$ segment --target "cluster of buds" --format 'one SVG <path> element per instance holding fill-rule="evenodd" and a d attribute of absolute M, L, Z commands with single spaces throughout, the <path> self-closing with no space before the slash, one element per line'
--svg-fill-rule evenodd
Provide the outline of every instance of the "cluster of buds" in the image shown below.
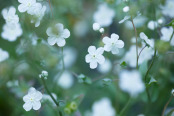
<path fill-rule="evenodd" d="M 40 78 L 44 78 L 46 80 L 48 76 L 48 72 L 46 71 L 42 71 L 40 75 L 39 76 Z"/>
<path fill-rule="evenodd" d="M 104 28 L 101 28 L 100 25 L 101 24 L 95 23 L 93 25 L 93 30 L 95 31 L 99 31 L 100 33 L 104 33 Z"/>

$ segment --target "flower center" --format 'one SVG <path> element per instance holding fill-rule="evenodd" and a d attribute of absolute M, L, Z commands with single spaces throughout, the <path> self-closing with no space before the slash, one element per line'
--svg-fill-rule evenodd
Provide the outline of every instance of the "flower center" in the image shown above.
<path fill-rule="evenodd" d="M 31 2 L 30 4 L 29 2 L 27 6 L 30 7 L 31 6 Z"/>
<path fill-rule="evenodd" d="M 96 58 L 96 55 L 93 55 L 93 58 Z"/>

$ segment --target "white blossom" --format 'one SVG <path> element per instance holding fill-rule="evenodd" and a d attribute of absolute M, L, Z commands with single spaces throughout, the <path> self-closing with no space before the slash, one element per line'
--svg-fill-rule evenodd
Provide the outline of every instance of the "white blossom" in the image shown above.
<path fill-rule="evenodd" d="M 32 18 L 31 23 L 35 23 L 35 27 L 38 27 L 40 24 L 40 22 L 45 14 L 46 8 L 46 6 L 42 6 L 40 3 L 38 6 L 34 11 L 33 20 Z"/>
<path fill-rule="evenodd" d="M 21 36 L 23 32 L 21 28 L 21 25 L 18 23 L 14 25 L 10 25 L 6 24 L 3 26 L 3 33 L 2 31 L 1 35 L 4 39 L 12 42 L 16 40 L 19 36 Z"/>
<path fill-rule="evenodd" d="M 23 107 L 26 111 L 30 111 L 33 107 L 34 110 L 39 110 L 41 106 L 40 100 L 41 100 L 43 95 L 41 95 L 43 94 L 35 89 L 36 88 L 31 87 L 28 92 L 28 94 L 23 97 L 23 101 L 26 103 L 23 105 Z"/>
<path fill-rule="evenodd" d="M 126 15 L 120 22 L 119 20 L 119 24 L 124 23 L 126 20 L 131 19 L 129 18 L 131 17 Z"/>
<path fill-rule="evenodd" d="M 16 9 L 12 6 L 10 7 L 8 8 L 10 9 L 3 9 L 2 12 L 3 18 L 5 19 L 6 23 L 11 25 L 15 24 L 19 22 L 19 18 L 17 14 L 16 16 Z"/>
<path fill-rule="evenodd" d="M 19 12 L 26 12 L 26 10 L 28 14 L 33 15 L 35 10 L 39 5 L 41 3 L 37 3 L 36 0 L 18 0 L 19 3 L 21 3 L 18 7 Z"/>
<path fill-rule="evenodd" d="M 94 14 L 93 19 L 94 17 L 94 22 L 98 23 L 98 25 L 99 23 L 101 27 L 105 27 L 109 26 L 112 22 L 113 18 L 114 18 L 115 14 L 114 10 L 108 7 L 107 4 L 103 4 L 99 5 L 98 9 Z"/>
<path fill-rule="evenodd" d="M 129 6 L 126 6 L 123 8 L 123 12 L 128 12 L 129 10 Z"/>
<path fill-rule="evenodd" d="M 111 38 L 107 37 L 105 37 L 103 38 L 103 42 L 105 45 L 104 46 L 104 50 L 108 52 L 110 52 L 111 50 L 112 54 L 118 54 L 119 52 L 119 48 L 123 48 L 124 46 L 124 42 L 121 40 L 119 40 L 119 36 L 117 34 L 113 33 L 111 36 Z"/>
<path fill-rule="evenodd" d="M 153 48 L 154 46 L 154 40 L 150 39 L 152 40 L 148 39 L 148 37 L 143 33 L 145 32 L 141 32 L 140 34 L 140 38 L 144 40 L 148 45 L 151 45 L 149 46 Z"/>
<path fill-rule="evenodd" d="M 70 35 L 70 31 L 68 29 L 64 29 L 64 28 L 63 24 L 57 23 L 59 24 L 56 24 L 54 28 L 49 27 L 46 32 L 49 37 L 48 38 L 48 43 L 51 45 L 53 45 L 57 43 L 58 46 L 61 47 L 65 46 L 66 42 L 65 39 L 69 37 Z"/>
<path fill-rule="evenodd" d="M 100 99 L 100 100 L 95 102 L 92 107 L 92 111 L 91 116 L 115 116 L 116 113 L 113 107 L 112 106 L 110 99 L 106 98 L 104 98 Z"/>
<path fill-rule="evenodd" d="M 93 24 L 93 29 L 94 31 L 98 31 L 100 28 L 100 24 L 96 23 Z"/>
<path fill-rule="evenodd" d="M 66 71 L 65 70 L 58 80 L 57 84 L 61 87 L 65 89 L 67 89 L 71 88 L 74 82 L 73 76 L 70 72 Z"/>
<path fill-rule="evenodd" d="M 174 18 L 174 11 L 173 13 L 174 9 L 174 1 L 172 0 L 166 0 L 165 6 L 160 7 L 162 8 L 162 12 L 163 14 L 172 18 Z"/>
<path fill-rule="evenodd" d="M 98 31 L 101 33 L 104 33 L 104 28 L 102 28 Z"/>
<path fill-rule="evenodd" d="M 0 48 L 0 62 L 2 62 L 9 58 L 9 56 L 8 52 L 3 50 Z"/>
<path fill-rule="evenodd" d="M 98 66 L 100 67 L 97 67 L 98 71 L 104 74 L 109 72 L 111 70 L 112 66 L 112 64 L 110 60 L 108 59 L 106 59 L 104 63 Z"/>
<path fill-rule="evenodd" d="M 139 72 L 135 70 L 131 71 L 123 70 L 119 75 L 119 87 L 124 91 L 129 93 L 132 97 L 136 97 L 139 93 L 143 92 L 145 88 L 145 86 L 141 78 L 141 76 Z"/>
<path fill-rule="evenodd" d="M 168 27 L 162 27 L 161 29 L 162 37 L 161 35 L 161 40 L 166 41 L 166 42 L 170 40 L 170 37 L 171 39 L 171 43 L 170 43 L 173 47 L 174 45 L 174 35 L 172 38 L 171 37 L 174 30 L 173 29 L 172 27 L 166 28 Z"/>
<path fill-rule="evenodd" d="M 97 68 L 98 63 L 101 64 L 103 64 L 105 60 L 104 56 L 102 55 L 104 51 L 105 50 L 101 47 L 100 46 L 97 50 L 95 46 L 90 46 L 88 49 L 89 54 L 87 54 L 85 58 L 87 63 L 91 64 L 90 65 L 90 68 L 93 69 Z"/>
<path fill-rule="evenodd" d="M 157 28 L 158 23 L 156 21 L 150 20 L 152 21 L 149 21 L 147 27 L 151 30 L 155 30 L 153 29 Z"/>

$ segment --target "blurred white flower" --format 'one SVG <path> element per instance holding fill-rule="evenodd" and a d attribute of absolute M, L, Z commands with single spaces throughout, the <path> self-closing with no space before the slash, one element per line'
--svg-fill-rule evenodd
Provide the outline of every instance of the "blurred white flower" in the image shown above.
<path fill-rule="evenodd" d="M 155 30 L 153 29 L 157 28 L 158 23 L 156 21 L 150 20 L 152 21 L 149 21 L 147 27 L 151 30 Z"/>
<path fill-rule="evenodd" d="M 104 56 L 102 55 L 104 51 L 105 50 L 101 47 L 100 46 L 97 50 L 95 46 L 90 46 L 88 49 L 89 54 L 86 55 L 85 59 L 87 63 L 90 63 L 90 68 L 93 69 L 97 68 L 98 63 L 101 64 L 103 64 L 105 60 Z"/>
<path fill-rule="evenodd" d="M 171 93 L 174 97 L 174 89 L 172 89 Z"/>
<path fill-rule="evenodd" d="M 100 28 L 100 24 L 96 23 L 93 24 L 93 29 L 94 31 L 98 31 Z"/>
<path fill-rule="evenodd" d="M 74 25 L 74 30 L 73 28 L 74 34 L 78 37 L 82 37 L 80 38 L 84 39 L 84 37 L 87 33 L 89 29 L 89 26 L 87 21 L 82 20 L 82 21 L 75 22 L 77 23 Z M 82 28 L 83 28 L 83 29 L 82 30 Z"/>
<path fill-rule="evenodd" d="M 162 18 L 158 19 L 158 23 L 161 24 L 165 23 L 164 22 L 164 20 L 165 19 Z"/>
<path fill-rule="evenodd" d="M 3 18 L 5 19 L 6 23 L 12 25 L 10 24 L 15 24 L 19 22 L 19 18 L 17 14 L 16 16 L 16 9 L 12 6 L 8 9 L 3 9 L 2 12 Z"/>
<path fill-rule="evenodd" d="M 100 67 L 96 68 L 98 69 L 98 71 L 104 74 L 109 72 L 111 70 L 112 66 L 112 64 L 110 60 L 108 59 L 106 59 L 104 63 L 98 66 Z"/>
<path fill-rule="evenodd" d="M 34 11 L 34 14 L 32 19 L 31 22 L 31 23 L 35 23 L 35 27 L 38 27 L 40 24 L 40 22 L 45 14 L 46 8 L 46 6 L 43 6 L 40 4 L 39 3 Z"/>
<path fill-rule="evenodd" d="M 49 101 L 52 105 L 56 107 L 56 104 L 55 103 L 50 96 L 51 95 L 45 94 L 43 94 L 42 100 L 45 101 Z M 52 95 L 55 99 L 56 101 L 57 99 L 57 97 L 55 93 L 51 93 Z"/>
<path fill-rule="evenodd" d="M 124 60 L 128 63 L 130 67 L 136 67 L 136 46 L 134 45 L 132 46 L 131 46 L 129 50 L 126 54 L 124 58 Z M 144 62 L 145 61 L 147 61 L 151 59 L 154 53 L 154 50 L 150 47 L 146 47 L 146 49 L 145 47 L 143 51 L 142 51 L 138 61 L 138 64 L 140 64 Z M 140 52 L 142 48 L 138 48 L 139 53 Z"/>
<path fill-rule="evenodd" d="M 73 77 L 73 76 L 70 72 L 66 71 L 64 71 L 60 78 L 58 80 L 57 84 L 61 87 L 65 89 L 67 89 L 71 88 L 74 82 Z"/>
<path fill-rule="evenodd" d="M 91 116 L 115 116 L 116 114 L 116 113 L 113 107 L 112 106 L 110 99 L 106 98 L 102 98 L 101 100 L 95 102 L 92 107 L 92 111 Z"/>
<path fill-rule="evenodd" d="M 160 7 L 162 8 L 162 12 L 163 14 L 172 18 L 174 18 L 174 11 L 173 13 L 174 9 L 174 1 L 172 0 L 166 0 L 165 6 Z"/>
<path fill-rule="evenodd" d="M 9 58 L 9 53 L 8 52 L 3 50 L 0 48 L 0 62 L 2 62 Z"/>
<path fill-rule="evenodd" d="M 145 88 L 145 86 L 141 78 L 141 76 L 139 72 L 135 70 L 131 71 L 123 70 L 119 75 L 119 87 L 124 91 L 129 93 L 132 97 L 136 97 L 139 93 L 143 92 Z"/>
<path fill-rule="evenodd" d="M 161 35 L 161 40 L 166 41 L 166 42 L 169 41 L 172 35 L 173 31 L 174 31 L 172 27 L 166 28 L 168 27 L 162 27 L 161 29 L 162 37 Z M 173 46 L 174 46 L 174 36 L 173 36 L 170 44 Z"/>
<path fill-rule="evenodd" d="M 130 19 L 130 16 L 125 16 L 120 22 L 119 20 L 119 24 L 123 23 L 127 20 Z"/>
<path fill-rule="evenodd" d="M 28 94 L 23 97 L 23 101 L 26 103 L 23 105 L 23 107 L 26 111 L 30 111 L 33 107 L 34 110 L 39 110 L 41 106 L 40 100 L 41 100 L 43 95 L 41 95 L 43 94 L 35 89 L 36 88 L 31 87 L 28 92 Z"/>
<path fill-rule="evenodd" d="M 58 46 L 61 47 L 65 46 L 66 42 L 65 39 L 69 37 L 70 35 L 70 31 L 68 29 L 64 29 L 64 28 L 63 24 L 57 23 L 59 24 L 56 24 L 54 29 L 50 27 L 48 28 L 46 32 L 49 37 L 48 38 L 48 43 L 51 45 L 53 45 L 57 43 Z"/>
<path fill-rule="evenodd" d="M 8 81 L 6 85 L 8 85 L 6 86 L 10 88 L 11 87 L 19 86 L 19 84 L 18 80 L 13 80 L 15 81 Z"/>
<path fill-rule="evenodd" d="M 2 31 L 1 35 L 4 39 L 12 42 L 16 40 L 17 38 L 17 37 L 21 36 L 23 32 L 21 28 L 21 25 L 18 23 L 14 25 L 10 25 L 6 24 L 3 26 L 3 33 Z"/>
<path fill-rule="evenodd" d="M 98 31 L 101 33 L 104 33 L 104 28 L 102 28 Z"/>
<path fill-rule="evenodd" d="M 151 45 L 149 46 L 153 48 L 154 46 L 154 41 L 151 39 L 152 40 L 148 39 L 148 37 L 143 33 L 145 32 L 141 32 L 140 34 L 140 38 L 144 40 L 148 45 Z"/>
<path fill-rule="evenodd" d="M 129 10 L 129 6 L 126 6 L 123 8 L 123 12 L 128 12 Z"/>
<path fill-rule="evenodd" d="M 21 3 L 18 7 L 19 12 L 26 12 L 26 10 L 28 14 L 33 15 L 36 8 L 37 8 L 38 4 L 39 4 L 41 3 L 37 3 L 36 0 L 18 0 L 19 3 Z"/>
<path fill-rule="evenodd" d="M 112 22 L 113 18 L 114 18 L 115 14 L 114 10 L 108 7 L 107 4 L 103 4 L 99 5 L 98 9 L 94 14 L 93 19 L 94 17 L 94 22 L 98 23 L 98 25 L 99 23 L 101 27 L 105 27 L 109 26 Z"/>
<path fill-rule="evenodd" d="M 103 42 L 105 45 L 104 46 L 104 50 L 108 52 L 110 52 L 111 50 L 112 54 L 118 54 L 119 52 L 119 48 L 123 48 L 124 46 L 124 42 L 122 40 L 118 40 L 119 38 L 119 36 L 117 34 L 113 33 L 112 35 L 111 33 L 111 38 L 107 37 L 105 37 L 103 38 Z"/>

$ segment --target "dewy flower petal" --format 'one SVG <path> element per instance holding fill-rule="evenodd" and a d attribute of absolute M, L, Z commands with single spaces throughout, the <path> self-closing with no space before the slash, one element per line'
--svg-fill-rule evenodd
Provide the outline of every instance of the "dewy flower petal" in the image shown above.
<path fill-rule="evenodd" d="M 104 51 L 104 49 L 100 47 L 101 48 L 96 49 L 96 47 L 94 46 L 90 46 L 88 49 L 89 55 L 88 53 L 85 57 L 86 62 L 90 64 L 90 68 L 93 69 L 97 68 L 98 63 L 101 64 L 103 64 L 105 60 L 104 56 L 102 55 Z"/>

